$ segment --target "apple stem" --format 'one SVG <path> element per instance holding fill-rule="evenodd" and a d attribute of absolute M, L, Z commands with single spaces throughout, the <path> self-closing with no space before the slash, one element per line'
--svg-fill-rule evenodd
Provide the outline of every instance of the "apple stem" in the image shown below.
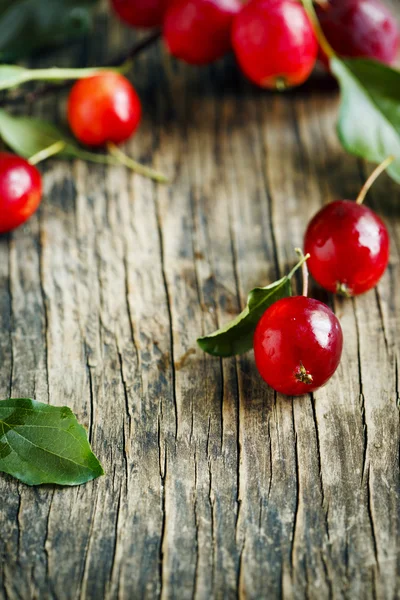
<path fill-rule="evenodd" d="M 66 144 L 63 140 L 59 140 L 53 144 L 36 153 L 36 154 L 29 158 L 28 161 L 31 165 L 35 165 L 61 152 L 66 148 Z"/>
<path fill-rule="evenodd" d="M 328 57 L 330 59 L 334 58 L 337 55 L 328 41 L 323 31 L 318 18 L 314 5 L 313 0 L 301 0 L 304 8 L 312 24 L 319 43 L 323 51 Z M 324 3 L 325 5 L 328 3 Z"/>
<path fill-rule="evenodd" d="M 384 160 L 373 172 L 367 180 L 363 186 L 357 198 L 356 203 L 360 205 L 362 204 L 368 192 L 373 184 L 380 175 L 380 174 L 384 172 L 387 168 L 395 159 L 395 157 L 391 155 Z"/>
<path fill-rule="evenodd" d="M 302 270 L 303 286 L 302 294 L 305 298 L 306 297 L 308 296 L 309 278 L 309 273 L 307 265 L 307 262 L 305 261 L 302 266 Z"/>
<path fill-rule="evenodd" d="M 110 154 L 122 164 L 138 174 L 148 178 L 159 183 L 163 183 L 164 184 L 169 182 L 169 179 L 161 173 L 149 167 L 143 165 L 134 160 L 128 156 L 123 152 L 113 143 L 109 142 L 107 146 Z"/>
<path fill-rule="evenodd" d="M 301 249 L 300 248 L 296 248 L 295 250 L 297 254 L 301 257 L 302 261 L 301 264 L 302 272 L 303 286 L 302 295 L 305 297 L 309 296 L 308 295 L 309 279 L 309 273 L 307 265 L 307 261 L 310 257 L 310 254 L 304 255 Z"/>

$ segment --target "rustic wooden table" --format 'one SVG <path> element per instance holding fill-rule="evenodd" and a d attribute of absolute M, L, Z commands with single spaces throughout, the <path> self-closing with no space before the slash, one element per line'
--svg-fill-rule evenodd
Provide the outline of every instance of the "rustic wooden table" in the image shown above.
<path fill-rule="evenodd" d="M 334 308 L 346 333 L 342 364 L 331 383 L 314 395 L 294 400 L 277 395 L 259 380 L 251 353 L 238 359 L 217 360 L 196 349 L 195 338 L 232 318 L 243 306 L 249 289 L 275 280 L 293 266 L 308 219 L 323 203 L 338 197 L 354 198 L 370 167 L 342 152 L 335 131 L 339 93 L 329 81 L 316 79 L 299 90 L 282 95 L 263 92 L 248 85 L 238 73 L 232 59 L 206 69 L 192 69 L 170 60 L 157 46 L 138 59 L 132 77 L 143 100 L 144 117 L 140 132 L 127 148 L 131 155 L 155 166 L 173 178 L 171 186 L 158 186 L 121 168 L 52 161 L 44 165 L 46 196 L 38 215 L 23 228 L 0 240 L 0 397 L 31 397 L 58 405 L 68 405 L 88 427 L 90 438 L 107 475 L 78 489 L 30 488 L 0 475 L 1 599 L 247 598 L 304 598 L 393 599 L 399 597 L 400 536 L 398 337 L 400 320 L 399 264 L 400 238 L 400 188 L 383 175 L 367 201 L 387 221 L 392 239 L 391 265 L 377 289 L 355 300 L 332 299 L 315 286 L 311 292 Z M 102 13 L 97 22 L 97 34 L 85 43 L 42 60 L 41 65 L 99 64 L 133 41 L 129 33 Z M 60 95 L 35 103 L 34 113 L 49 118 L 61 116 Z"/>

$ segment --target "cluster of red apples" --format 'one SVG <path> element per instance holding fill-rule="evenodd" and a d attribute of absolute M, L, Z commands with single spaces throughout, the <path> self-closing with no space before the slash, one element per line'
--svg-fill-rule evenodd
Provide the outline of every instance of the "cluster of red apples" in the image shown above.
<path fill-rule="evenodd" d="M 300 0 L 110 0 L 113 9 L 124 22 L 135 28 L 161 28 L 166 48 L 174 56 L 193 65 L 209 64 L 233 49 L 241 68 L 251 81 L 263 87 L 282 89 L 303 83 L 312 71 L 319 55 L 323 62 L 327 60 L 319 46 L 313 26 Z M 73 87 L 69 96 L 67 118 L 71 131 L 80 142 L 91 147 L 106 147 L 110 144 L 122 144 L 134 134 L 140 123 L 142 111 L 140 100 L 131 83 L 122 75 L 114 71 L 105 71 L 94 76 L 79 80 Z M 389 64 L 396 60 L 400 42 L 399 30 L 392 15 L 378 0 L 318 0 L 316 7 L 319 20 L 325 35 L 333 50 L 342 56 L 355 57 L 369 57 Z M 42 197 L 41 175 L 34 165 L 23 159 L 7 153 L 0 153 L 0 234 L 13 230 L 27 221 L 38 208 Z"/>
<path fill-rule="evenodd" d="M 174 57 L 193 65 L 209 64 L 233 50 L 242 71 L 254 83 L 264 88 L 281 89 L 301 84 L 310 76 L 318 57 L 327 65 L 327 59 L 318 47 L 318 42 L 312 25 L 300 0 L 110 0 L 114 10 L 125 23 L 136 28 L 162 28 L 163 38 L 167 49 Z M 396 60 L 400 41 L 399 31 L 395 20 L 387 8 L 378 0 L 317 0 L 315 4 L 319 20 L 327 40 L 338 55 L 348 57 L 369 57 L 391 65 Z"/>

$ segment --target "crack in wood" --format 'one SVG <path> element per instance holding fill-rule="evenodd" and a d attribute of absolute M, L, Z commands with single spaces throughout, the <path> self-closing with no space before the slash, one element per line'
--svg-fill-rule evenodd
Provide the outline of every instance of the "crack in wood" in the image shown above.
<path fill-rule="evenodd" d="M 362 364 L 360 346 L 360 332 L 358 319 L 357 314 L 356 305 L 356 301 L 354 298 L 352 301 L 354 314 L 357 338 L 357 352 L 358 368 L 360 395 L 360 405 L 362 420 L 364 448 L 363 454 L 362 467 L 362 472 L 361 483 L 363 482 L 368 468 L 367 462 L 368 442 L 368 432 L 365 414 L 365 399 L 363 389 Z"/>

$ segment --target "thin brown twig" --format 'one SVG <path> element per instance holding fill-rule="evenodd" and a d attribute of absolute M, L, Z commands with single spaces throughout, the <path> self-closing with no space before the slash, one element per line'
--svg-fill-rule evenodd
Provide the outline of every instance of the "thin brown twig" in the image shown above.
<path fill-rule="evenodd" d="M 104 66 L 115 67 L 121 65 L 126 62 L 133 59 L 143 51 L 152 45 L 160 39 L 161 35 L 161 31 L 157 31 L 151 34 L 133 46 L 129 52 L 119 56 L 108 64 Z"/>
<path fill-rule="evenodd" d="M 0 101 L 0 107 L 9 104 L 18 104 L 22 103 L 27 104 L 32 104 L 40 98 L 42 98 L 54 93 L 67 89 L 73 84 L 73 81 L 65 81 L 65 82 L 53 84 L 44 84 L 37 89 L 31 92 L 19 93 L 14 96 L 12 92 L 7 94 L 7 96 Z M 157 31 L 136 44 L 126 53 L 101 66 L 110 67 L 116 67 L 127 63 L 135 58 L 143 51 L 155 43 L 161 37 L 161 32 Z"/>

